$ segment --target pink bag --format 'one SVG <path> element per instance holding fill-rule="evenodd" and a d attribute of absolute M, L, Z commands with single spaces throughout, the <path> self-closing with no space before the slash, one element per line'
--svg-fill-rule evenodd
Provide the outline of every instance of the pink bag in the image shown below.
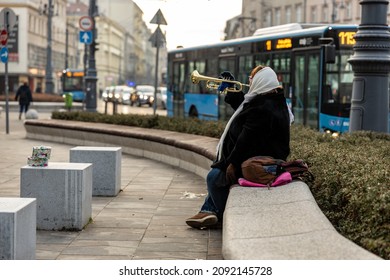
<path fill-rule="evenodd" d="M 252 182 L 243 178 L 239 178 L 238 181 L 240 186 L 249 187 L 275 187 L 287 184 L 291 182 L 292 182 L 292 177 L 290 173 L 288 172 L 284 172 L 275 179 L 272 183 L 268 185 Z"/>

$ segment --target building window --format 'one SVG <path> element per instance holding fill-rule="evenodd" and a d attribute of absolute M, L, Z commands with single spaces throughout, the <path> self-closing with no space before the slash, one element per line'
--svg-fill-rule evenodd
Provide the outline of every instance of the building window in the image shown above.
<path fill-rule="evenodd" d="M 275 25 L 280 25 L 281 23 L 281 10 L 280 8 L 276 8 L 275 11 Z"/>
<path fill-rule="evenodd" d="M 347 1 L 349 2 L 345 2 L 345 12 L 344 17 L 345 15 L 345 20 L 351 20 L 352 18 L 353 9 L 352 8 L 352 1 Z"/>
<path fill-rule="evenodd" d="M 317 6 L 311 6 L 310 13 L 310 20 L 313 24 L 314 23 L 318 22 L 317 10 Z"/>
<path fill-rule="evenodd" d="M 273 10 L 269 9 L 265 12 L 265 26 L 267 27 L 272 26 L 272 11 Z"/>
<path fill-rule="evenodd" d="M 287 6 L 286 5 L 285 10 L 286 23 L 290 23 L 292 22 L 291 13 L 291 6 Z"/>
<path fill-rule="evenodd" d="M 360 6 L 359 1 L 356 2 L 358 2 L 356 6 L 356 19 L 360 19 L 361 15 L 361 4 Z"/>
<path fill-rule="evenodd" d="M 322 9 L 322 22 L 326 23 L 329 22 L 329 9 L 328 5 L 323 5 L 321 11 Z"/>
<path fill-rule="evenodd" d="M 302 4 L 297 4 L 295 7 L 296 22 L 299 23 L 303 22 L 302 21 Z"/>

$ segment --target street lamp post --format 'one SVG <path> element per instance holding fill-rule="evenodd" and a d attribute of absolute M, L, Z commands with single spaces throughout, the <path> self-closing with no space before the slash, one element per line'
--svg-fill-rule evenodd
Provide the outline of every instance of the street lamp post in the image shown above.
<path fill-rule="evenodd" d="M 54 91 L 54 88 L 52 62 L 52 29 L 53 5 L 53 0 L 48 0 L 48 5 L 44 8 L 43 13 L 46 13 L 48 18 L 47 23 L 47 39 L 46 60 L 45 79 L 45 93 L 50 93 L 51 95 Z"/>
<path fill-rule="evenodd" d="M 389 83 L 390 61 L 390 37 L 389 28 L 387 24 L 387 11 L 389 1 L 385 0 L 361 0 L 362 10 L 361 23 L 355 36 L 356 43 L 354 47 L 354 54 L 348 61 L 352 66 L 354 73 L 350 118 L 350 132 L 360 130 L 364 130 L 382 132 L 389 132 Z"/>

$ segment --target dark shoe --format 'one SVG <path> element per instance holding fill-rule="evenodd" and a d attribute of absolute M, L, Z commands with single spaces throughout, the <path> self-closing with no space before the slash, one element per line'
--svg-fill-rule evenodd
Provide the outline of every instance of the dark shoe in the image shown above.
<path fill-rule="evenodd" d="M 215 225 L 218 223 L 218 219 L 216 215 L 212 213 L 203 212 L 199 212 L 198 214 L 186 220 L 187 225 L 194 228 L 200 228 L 198 229 L 210 227 Z"/>

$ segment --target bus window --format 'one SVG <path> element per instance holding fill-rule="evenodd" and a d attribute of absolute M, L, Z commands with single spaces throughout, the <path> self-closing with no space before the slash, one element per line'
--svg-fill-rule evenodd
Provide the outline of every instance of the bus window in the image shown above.
<path fill-rule="evenodd" d="M 186 82 L 186 78 L 187 76 L 185 72 L 185 64 L 186 63 L 183 62 L 179 63 L 174 63 L 173 68 L 173 79 L 174 87 L 172 88 L 173 98 L 173 109 L 174 115 L 180 117 L 184 117 L 184 111 L 183 107 L 184 103 L 184 91 Z"/>
<path fill-rule="evenodd" d="M 349 117 L 349 109 L 351 101 L 353 77 L 354 77 L 351 66 L 348 62 L 349 57 L 350 59 L 350 54 L 343 54 L 336 56 L 336 64 L 328 64 L 327 67 L 326 77 L 322 99 L 322 112 L 326 114 L 335 116 L 344 117 Z"/>
<path fill-rule="evenodd" d="M 210 57 L 207 62 L 206 76 L 215 77 L 219 74 L 218 71 L 218 58 L 216 57 Z"/>
<path fill-rule="evenodd" d="M 227 58 L 221 58 L 219 64 L 219 68 L 218 75 L 224 71 L 228 71 L 232 73 L 235 77 L 236 73 L 235 62 L 235 57 L 231 57 Z"/>
<path fill-rule="evenodd" d="M 271 66 L 271 61 L 270 54 L 266 53 L 267 54 L 259 54 L 255 56 L 255 65 L 258 66 L 258 65 Z"/>
<path fill-rule="evenodd" d="M 284 90 L 284 94 L 286 98 L 291 98 L 289 89 L 291 84 L 290 75 L 290 70 L 291 56 L 287 53 L 277 53 L 272 55 L 273 60 L 272 58 L 272 66 L 278 76 L 278 79 Z"/>
<path fill-rule="evenodd" d="M 189 72 L 191 73 L 195 70 L 197 70 L 198 71 L 200 75 L 204 75 L 206 67 L 206 62 L 204 61 L 195 61 L 197 62 L 192 61 L 190 62 L 189 63 Z M 206 93 L 209 91 L 206 86 L 206 83 L 201 83 L 203 82 L 196 84 L 191 83 L 189 84 L 190 92 L 199 93 Z"/>
<path fill-rule="evenodd" d="M 295 118 L 295 123 L 300 124 L 307 125 L 311 127 L 318 127 L 318 91 L 320 71 L 319 62 L 319 53 L 298 52 L 295 56 L 295 70 L 294 68 L 295 76 L 294 75 L 295 86 L 293 91 L 294 97 L 292 105 Z"/>
<path fill-rule="evenodd" d="M 320 74 L 319 71 L 320 67 L 319 62 L 319 56 L 316 52 L 316 54 L 312 54 L 308 55 L 308 78 L 307 101 L 307 125 L 313 128 L 318 128 L 318 114 L 319 98 L 318 100 L 319 92 L 319 78 Z"/>
<path fill-rule="evenodd" d="M 236 77 L 237 81 L 238 81 L 244 84 L 249 84 L 249 78 L 248 78 L 251 71 L 254 67 L 253 64 L 253 56 L 249 55 L 245 56 L 243 56 L 239 57 L 238 74 Z M 245 89 L 248 90 L 248 88 Z"/>
<path fill-rule="evenodd" d="M 277 54 L 274 54 L 272 58 L 272 63 L 271 67 L 276 71 L 274 72 L 285 72 L 290 70 L 290 65 L 291 57 L 292 56 L 287 53 L 281 53 Z"/>

